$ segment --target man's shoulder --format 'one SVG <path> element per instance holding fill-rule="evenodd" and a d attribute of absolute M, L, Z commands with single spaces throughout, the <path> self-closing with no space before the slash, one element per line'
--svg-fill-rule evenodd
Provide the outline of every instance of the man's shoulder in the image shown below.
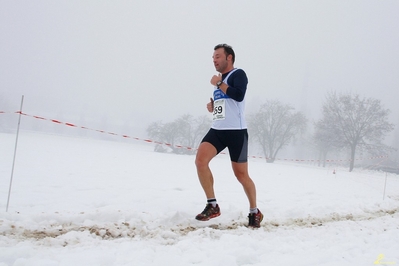
<path fill-rule="evenodd" d="M 244 70 L 240 68 L 236 68 L 233 72 L 232 74 L 231 72 L 231 76 L 236 76 L 234 77 L 241 76 L 247 76 L 247 75 Z"/>
<path fill-rule="evenodd" d="M 236 70 L 234 71 L 235 72 L 231 74 L 242 75 L 246 75 L 246 74 L 244 70 L 240 68 L 236 68 Z"/>
<path fill-rule="evenodd" d="M 238 78 L 243 79 L 247 79 L 247 77 L 246 73 L 243 69 L 237 68 L 231 75 L 232 78 L 234 79 Z"/>

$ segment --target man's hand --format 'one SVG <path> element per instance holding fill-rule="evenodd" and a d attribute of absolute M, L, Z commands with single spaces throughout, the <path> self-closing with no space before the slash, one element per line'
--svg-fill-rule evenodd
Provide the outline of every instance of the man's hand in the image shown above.
<path fill-rule="evenodd" d="M 207 105 L 207 107 L 208 111 L 212 113 L 214 108 L 214 102 L 212 98 L 210 98 L 210 101 Z"/>
<path fill-rule="evenodd" d="M 222 80 L 222 76 L 219 72 L 219 75 L 215 75 L 211 78 L 210 82 L 213 86 L 217 86 L 216 85 L 217 82 Z"/>

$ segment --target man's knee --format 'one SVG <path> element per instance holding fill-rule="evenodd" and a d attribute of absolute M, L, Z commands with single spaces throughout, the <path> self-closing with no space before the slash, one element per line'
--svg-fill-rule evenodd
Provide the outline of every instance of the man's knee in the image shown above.
<path fill-rule="evenodd" d="M 198 156 L 197 154 L 195 161 L 195 164 L 197 168 L 197 169 L 201 169 L 202 168 L 207 167 L 209 162 L 206 161 L 208 160 L 205 160 L 202 156 Z"/>
<path fill-rule="evenodd" d="M 207 168 L 209 164 L 211 159 L 210 160 L 209 156 L 206 156 L 206 154 L 199 152 L 201 153 L 197 153 L 195 161 L 195 164 L 198 170 L 199 169 Z"/>
<path fill-rule="evenodd" d="M 210 143 L 202 142 L 197 152 L 196 158 L 195 160 L 195 164 L 198 169 L 205 168 L 203 167 L 208 167 L 209 163 L 214 156 L 216 156 L 216 148 L 212 145 Z"/>
<path fill-rule="evenodd" d="M 248 173 L 241 172 L 239 173 L 235 173 L 235 175 L 237 179 L 240 183 L 246 182 L 247 179 L 248 181 L 249 177 Z"/>
<path fill-rule="evenodd" d="M 248 170 L 247 165 L 247 163 L 234 163 L 233 161 L 233 171 L 237 179 L 241 182 L 241 180 L 245 180 L 245 179 L 249 178 Z"/>

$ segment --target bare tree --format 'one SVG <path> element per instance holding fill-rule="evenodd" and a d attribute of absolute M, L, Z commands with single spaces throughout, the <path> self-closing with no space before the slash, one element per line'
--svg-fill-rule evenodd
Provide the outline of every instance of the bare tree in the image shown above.
<path fill-rule="evenodd" d="M 195 118 L 192 115 L 186 114 L 178 118 L 172 122 L 167 123 L 157 122 L 151 123 L 147 129 L 148 136 L 156 141 L 166 144 L 170 144 L 169 146 L 172 150 L 173 153 L 182 154 L 195 154 L 195 149 L 198 145 L 202 137 L 206 132 L 210 125 L 210 121 L 208 117 L 202 116 Z M 155 148 L 156 151 L 164 152 L 167 151 L 158 144 Z"/>
<path fill-rule="evenodd" d="M 195 149 L 201 139 L 200 139 L 204 134 L 203 129 L 205 125 L 209 124 L 209 118 L 204 119 L 204 117 L 200 117 L 196 119 L 191 115 L 185 114 L 179 118 L 174 121 L 174 127 L 178 128 L 177 141 L 180 145 L 186 146 L 173 151 L 176 153 L 193 154 L 195 153 Z"/>
<path fill-rule="evenodd" d="M 164 152 L 168 151 L 161 145 L 164 144 L 169 144 L 172 149 L 173 149 L 173 145 L 175 144 L 175 140 L 178 134 L 178 128 L 176 127 L 174 122 L 164 124 L 162 121 L 157 121 L 159 122 L 154 122 L 150 124 L 147 128 L 147 133 L 150 138 L 155 141 L 162 144 L 156 144 L 155 148 L 155 151 L 160 152 Z"/>
<path fill-rule="evenodd" d="M 284 105 L 278 101 L 267 101 L 265 104 L 261 105 L 260 109 L 257 113 L 251 114 L 248 120 L 248 125 L 251 132 L 255 139 L 261 146 L 263 152 L 266 158 L 267 162 L 272 163 L 274 162 L 278 153 L 282 148 L 290 143 L 298 133 L 302 133 L 306 128 L 307 120 L 301 112 L 294 112 L 295 109 L 289 105 Z"/>
<path fill-rule="evenodd" d="M 384 155 L 393 148 L 382 144 L 382 142 L 386 135 L 394 129 L 394 125 L 388 122 L 389 109 L 383 109 L 379 100 L 370 98 L 362 98 L 358 95 L 344 94 L 338 95 L 334 92 L 327 94 L 327 99 L 323 106 L 323 117 L 316 125 L 316 130 L 321 133 L 318 137 L 319 141 L 323 142 L 327 139 L 331 142 L 327 145 L 338 147 L 344 147 L 350 149 L 350 164 L 349 171 L 353 171 L 356 151 L 360 147 L 374 155 Z"/>
<path fill-rule="evenodd" d="M 326 124 L 324 120 L 320 120 L 314 124 L 315 131 L 313 137 L 313 145 L 319 154 L 319 167 L 321 162 L 323 162 L 323 168 L 326 164 L 327 154 L 331 152 L 331 151 L 340 150 L 343 148 L 343 143 L 339 141 L 339 134 L 329 128 Z"/>
<path fill-rule="evenodd" d="M 201 115 L 203 116 L 199 116 L 194 120 L 195 124 L 194 130 L 193 132 L 194 142 L 193 147 L 198 147 L 204 136 L 210 128 L 211 126 L 211 121 L 207 115 Z"/>

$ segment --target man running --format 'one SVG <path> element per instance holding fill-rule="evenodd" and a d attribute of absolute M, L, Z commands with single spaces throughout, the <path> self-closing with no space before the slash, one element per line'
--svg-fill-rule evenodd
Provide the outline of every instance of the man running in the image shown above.
<path fill-rule="evenodd" d="M 214 181 L 212 173 L 209 167 L 210 160 L 227 147 L 229 151 L 233 171 L 237 179 L 242 185 L 249 201 L 249 227 L 259 228 L 263 215 L 257 207 L 256 202 L 256 188 L 254 183 L 248 173 L 248 164 L 247 160 L 248 150 L 248 138 L 247 127 L 244 114 L 245 100 L 245 96 L 248 80 L 245 72 L 241 69 L 234 68 L 235 54 L 231 46 L 224 44 L 214 46 L 213 61 L 216 70 L 219 74 L 212 77 L 210 83 L 215 86 L 213 97 L 207 105 L 208 112 L 213 112 L 213 122 L 210 129 L 203 139 L 198 149 L 195 162 L 199 179 L 203 189 L 207 198 L 207 204 L 204 210 L 196 216 L 196 220 L 205 221 L 217 217 L 221 214 L 220 209 L 217 203 L 213 186 Z"/>

